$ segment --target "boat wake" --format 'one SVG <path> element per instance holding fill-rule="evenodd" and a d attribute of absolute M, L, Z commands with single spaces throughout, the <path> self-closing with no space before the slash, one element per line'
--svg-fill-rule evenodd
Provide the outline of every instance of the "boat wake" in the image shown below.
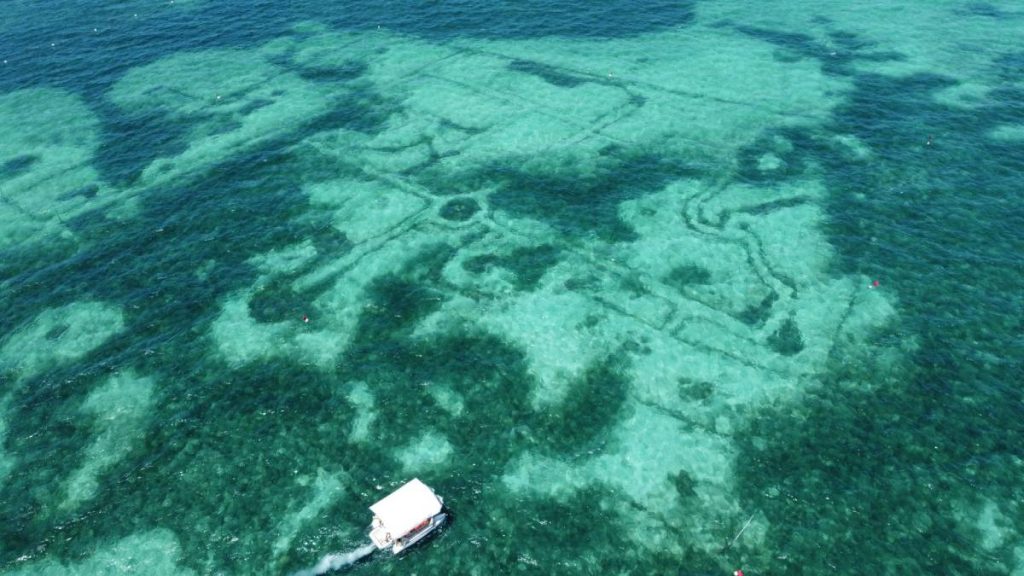
<path fill-rule="evenodd" d="M 313 567 L 296 572 L 291 576 L 319 576 L 331 571 L 338 570 L 352 565 L 371 554 L 377 548 L 371 543 L 352 551 L 341 554 L 327 554 Z"/>

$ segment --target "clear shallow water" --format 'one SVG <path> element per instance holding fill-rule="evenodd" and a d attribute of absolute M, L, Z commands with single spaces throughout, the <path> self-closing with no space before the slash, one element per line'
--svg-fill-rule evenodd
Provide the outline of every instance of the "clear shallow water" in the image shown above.
<path fill-rule="evenodd" d="M 1021 498 L 1021 361 L 1024 127 L 1021 38 L 1024 16 L 1012 3 L 872 4 L 859 9 L 791 2 L 771 13 L 739 3 L 652 3 L 645 10 L 585 5 L 270 3 L 255 6 L 179 0 L 173 4 L 121 3 L 99 6 L 14 2 L 0 25 L 0 120 L 6 140 L 0 144 L 0 446 L 0 565 L 5 573 L 289 574 L 363 545 L 368 504 L 413 475 L 445 495 L 457 519 L 441 537 L 406 557 L 357 564 L 351 573 L 721 574 L 741 566 L 749 573 L 1024 574 Z"/>

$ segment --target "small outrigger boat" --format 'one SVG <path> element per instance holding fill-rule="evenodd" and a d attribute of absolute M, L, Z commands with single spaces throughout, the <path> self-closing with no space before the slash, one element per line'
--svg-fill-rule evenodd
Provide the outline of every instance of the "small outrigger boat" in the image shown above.
<path fill-rule="evenodd" d="M 448 519 L 442 499 L 418 479 L 413 479 L 370 507 L 374 515 L 371 526 L 370 539 L 379 550 L 391 549 L 394 554 L 398 554 L 439 528 Z"/>

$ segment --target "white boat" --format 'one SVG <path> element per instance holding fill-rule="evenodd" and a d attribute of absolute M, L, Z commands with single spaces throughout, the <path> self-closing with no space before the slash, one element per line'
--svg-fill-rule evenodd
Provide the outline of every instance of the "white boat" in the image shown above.
<path fill-rule="evenodd" d="M 391 549 L 394 554 L 398 554 L 440 527 L 447 518 L 442 499 L 418 479 L 413 479 L 370 507 L 374 515 L 371 526 L 370 539 L 379 550 Z"/>

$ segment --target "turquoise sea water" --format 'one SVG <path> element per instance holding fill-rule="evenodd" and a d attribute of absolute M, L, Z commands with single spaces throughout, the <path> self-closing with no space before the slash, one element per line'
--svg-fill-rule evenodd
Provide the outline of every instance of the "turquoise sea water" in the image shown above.
<path fill-rule="evenodd" d="M 379 556 L 341 569 L 352 574 L 732 574 L 1024 574 L 1024 48 L 1024 7 L 1008 2 L 686 2 L 245 2 L 202 0 L 94 2 L 9 0 L 0 26 L 0 574 L 292 574 L 365 545 L 370 504 L 414 476 L 445 496 L 455 520 L 439 537 L 399 558 Z"/>

